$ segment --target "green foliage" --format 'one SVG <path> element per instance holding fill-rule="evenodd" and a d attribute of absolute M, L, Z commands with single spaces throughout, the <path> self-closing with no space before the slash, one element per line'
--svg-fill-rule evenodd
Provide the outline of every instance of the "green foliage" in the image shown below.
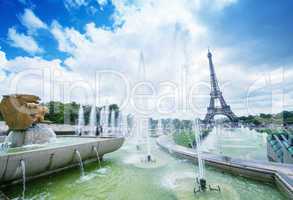
<path fill-rule="evenodd" d="M 48 120 L 52 122 L 52 123 L 63 124 L 64 122 L 64 104 L 60 102 L 56 102 L 52 101 L 44 105 L 48 108 L 49 112 L 45 115 L 45 120 Z"/>
<path fill-rule="evenodd" d="M 192 121 L 190 120 L 184 120 L 174 119 L 173 121 L 173 125 L 176 130 L 183 129 L 187 129 L 189 131 L 193 130 L 192 129 Z"/>
<path fill-rule="evenodd" d="M 238 118 L 238 119 L 244 123 L 249 124 L 253 124 L 257 126 L 260 125 L 272 124 L 284 125 L 288 125 L 293 124 L 293 112 L 291 111 L 284 111 L 282 112 L 277 114 L 271 115 L 273 114 L 265 114 L 261 113 L 260 115 L 251 116 L 253 115 L 246 116 L 242 116 Z"/>
<path fill-rule="evenodd" d="M 184 132 L 176 133 L 173 134 L 173 138 L 176 144 L 187 147 L 191 148 L 195 140 L 195 134 L 193 132 L 189 132 L 185 131 Z"/>

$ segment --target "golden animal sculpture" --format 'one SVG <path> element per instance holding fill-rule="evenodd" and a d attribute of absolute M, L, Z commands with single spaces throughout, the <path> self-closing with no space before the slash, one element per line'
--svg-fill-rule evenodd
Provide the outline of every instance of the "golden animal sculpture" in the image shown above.
<path fill-rule="evenodd" d="M 24 130 L 28 128 L 34 124 L 39 123 L 44 121 L 44 115 L 49 111 L 46 107 L 39 105 L 40 98 L 36 96 L 32 95 L 20 94 L 16 94 L 12 95 L 4 95 L 2 100 L 0 104 L 0 110 L 3 117 L 10 130 Z"/>

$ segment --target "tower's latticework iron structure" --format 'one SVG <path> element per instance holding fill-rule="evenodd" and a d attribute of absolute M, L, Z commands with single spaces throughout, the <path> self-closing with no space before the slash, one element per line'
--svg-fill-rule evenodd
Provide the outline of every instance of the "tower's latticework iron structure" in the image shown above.
<path fill-rule="evenodd" d="M 212 59 L 212 55 L 210 51 L 208 51 L 208 56 L 210 72 L 210 80 L 211 86 L 210 99 L 210 103 L 208 108 L 207 109 L 207 113 L 205 117 L 204 122 L 206 124 L 212 124 L 215 115 L 223 115 L 227 116 L 230 120 L 232 122 L 237 122 L 237 117 L 232 111 L 229 105 L 228 106 L 223 96 L 219 86 L 214 67 Z M 220 101 L 219 102 L 219 105 L 215 105 L 216 100 Z"/>

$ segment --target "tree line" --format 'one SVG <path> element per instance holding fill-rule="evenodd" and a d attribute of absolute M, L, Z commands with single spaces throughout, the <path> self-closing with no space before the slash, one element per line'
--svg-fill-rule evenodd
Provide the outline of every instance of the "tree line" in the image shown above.
<path fill-rule="evenodd" d="M 256 115 L 242 116 L 238 118 L 239 120 L 240 121 L 245 124 L 251 124 L 256 126 L 263 125 L 274 124 L 286 126 L 288 125 L 292 125 L 293 123 L 293 111 L 283 111 L 277 114 L 266 114 L 262 113 L 258 115 Z"/>
<path fill-rule="evenodd" d="M 47 112 L 45 116 L 45 120 L 58 124 L 77 124 L 78 120 L 78 116 L 79 110 L 81 105 L 76 103 L 76 102 L 67 103 L 63 103 L 58 101 L 50 101 L 50 102 L 43 104 L 43 105 L 47 107 L 49 111 Z M 111 104 L 110 106 L 109 104 L 108 122 L 110 125 L 111 119 L 112 111 L 114 111 L 115 117 L 115 119 L 117 119 L 119 114 L 119 108 L 117 104 Z M 90 115 L 92 107 L 91 105 L 82 105 L 83 107 L 85 124 L 89 124 L 90 119 Z M 106 106 L 99 107 L 95 106 L 96 112 L 96 117 L 98 124 L 100 121 L 101 110 Z"/>

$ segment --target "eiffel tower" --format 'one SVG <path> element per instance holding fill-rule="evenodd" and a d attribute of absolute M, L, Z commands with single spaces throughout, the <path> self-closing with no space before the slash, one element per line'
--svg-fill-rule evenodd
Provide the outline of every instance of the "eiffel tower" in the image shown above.
<path fill-rule="evenodd" d="M 210 76 L 211 87 L 210 98 L 210 103 L 208 108 L 207 109 L 207 113 L 204 120 L 204 124 L 213 124 L 215 115 L 223 115 L 227 116 L 230 120 L 231 122 L 236 123 L 238 122 L 237 117 L 232 111 L 230 107 L 226 102 L 223 96 L 219 86 L 214 67 L 212 59 L 212 55 L 210 51 L 208 49 L 208 54 L 207 56 L 209 60 Z M 219 106 L 215 106 L 215 102 L 217 99 L 219 102 Z"/>

